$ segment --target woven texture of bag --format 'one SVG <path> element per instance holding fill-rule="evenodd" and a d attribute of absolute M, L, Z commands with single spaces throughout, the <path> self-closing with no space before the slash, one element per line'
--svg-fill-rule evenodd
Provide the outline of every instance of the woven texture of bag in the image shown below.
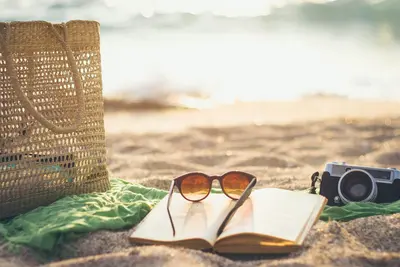
<path fill-rule="evenodd" d="M 103 106 L 99 24 L 94 21 L 70 21 L 66 23 L 56 24 L 42 21 L 0 23 L 0 219 L 23 213 L 39 206 L 46 205 L 64 196 L 75 194 L 107 191 L 110 185 L 106 163 L 106 156 Z"/>

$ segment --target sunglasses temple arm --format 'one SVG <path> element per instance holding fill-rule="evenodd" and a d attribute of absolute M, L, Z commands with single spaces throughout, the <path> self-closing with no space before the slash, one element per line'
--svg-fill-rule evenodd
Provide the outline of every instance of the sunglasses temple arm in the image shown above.
<path fill-rule="evenodd" d="M 175 185 L 175 181 L 172 181 L 170 188 L 169 193 L 167 204 L 167 211 L 172 228 L 173 232 L 173 236 L 175 236 L 175 228 L 172 217 L 170 211 L 170 209 L 169 209 L 172 196 L 173 192 L 173 189 Z"/>
<path fill-rule="evenodd" d="M 249 184 L 241 196 L 236 203 L 234 207 L 228 214 L 225 218 L 218 230 L 217 232 L 217 236 L 218 236 L 222 233 L 224 229 L 231 219 L 236 212 L 239 208 L 239 207 L 243 205 L 243 204 L 247 199 L 250 195 L 252 188 L 255 186 L 256 182 L 256 178 L 253 178 L 253 179 Z"/>

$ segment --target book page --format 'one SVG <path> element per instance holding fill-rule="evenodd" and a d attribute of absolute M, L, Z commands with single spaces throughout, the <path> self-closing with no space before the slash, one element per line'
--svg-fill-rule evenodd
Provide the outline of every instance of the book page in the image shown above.
<path fill-rule="evenodd" d="M 170 210 L 176 230 L 176 234 L 174 237 L 167 211 L 167 205 L 168 195 L 161 200 L 132 232 L 130 237 L 131 241 L 142 240 L 164 242 L 175 242 L 192 239 L 204 239 L 213 246 L 218 228 L 229 211 L 234 206 L 235 202 L 230 199 L 223 194 L 211 194 L 205 199 L 199 202 L 190 202 L 186 200 L 178 193 L 173 193 L 171 201 Z"/>
<path fill-rule="evenodd" d="M 303 241 L 305 235 L 303 233 L 309 230 L 322 209 L 326 202 L 325 198 L 319 195 L 307 194 L 308 193 L 272 188 L 263 188 L 265 189 L 254 190 L 248 199 L 232 218 L 232 219 L 218 239 L 223 239 L 232 236 L 245 233 L 262 235 L 277 238 L 299 244 Z"/>

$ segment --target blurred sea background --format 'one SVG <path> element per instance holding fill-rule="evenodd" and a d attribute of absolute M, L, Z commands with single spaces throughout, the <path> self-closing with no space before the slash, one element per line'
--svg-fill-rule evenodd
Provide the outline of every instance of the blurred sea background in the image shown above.
<path fill-rule="evenodd" d="M 333 1 L 277 0 L 59 0 L 0 0 L 0 21 L 46 20 L 54 23 L 76 19 L 95 20 L 101 23 L 101 44 L 103 79 L 103 92 L 106 98 L 124 99 L 199 108 L 242 101 L 263 101 L 288 100 L 316 94 L 355 98 L 366 98 L 400 100 L 400 0 L 339 0 Z"/>

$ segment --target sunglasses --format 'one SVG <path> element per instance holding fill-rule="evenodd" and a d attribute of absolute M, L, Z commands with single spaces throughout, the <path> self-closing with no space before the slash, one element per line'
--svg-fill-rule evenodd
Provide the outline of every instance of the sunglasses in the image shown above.
<path fill-rule="evenodd" d="M 233 200 L 238 200 L 235 206 L 225 219 L 218 232 L 219 235 L 234 213 L 244 202 L 250 194 L 251 190 L 255 185 L 257 180 L 255 176 L 241 171 L 231 171 L 219 176 L 212 176 L 199 172 L 192 172 L 178 177 L 173 180 L 170 187 L 167 205 L 167 210 L 174 236 L 176 232 L 170 211 L 170 204 L 174 187 L 176 186 L 184 199 L 193 202 L 198 202 L 205 199 L 210 194 L 213 180 L 218 180 L 221 188 L 225 195 Z"/>

